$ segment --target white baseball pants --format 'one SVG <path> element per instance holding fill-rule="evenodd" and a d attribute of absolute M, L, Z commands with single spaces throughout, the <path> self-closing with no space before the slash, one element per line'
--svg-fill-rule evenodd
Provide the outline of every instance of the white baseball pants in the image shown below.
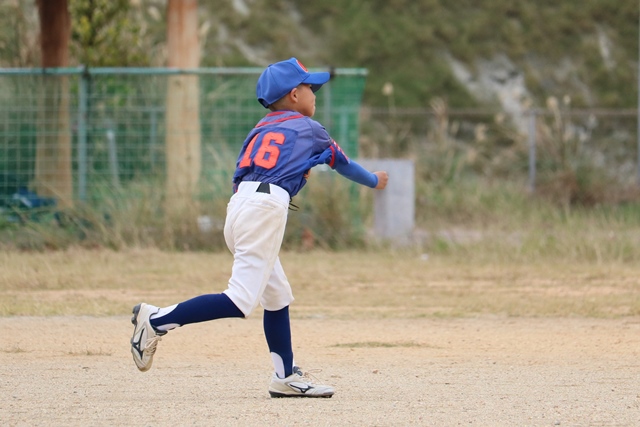
<path fill-rule="evenodd" d="M 234 258 L 231 277 L 227 288 L 224 292 L 247 317 L 260 303 L 265 310 L 274 311 L 284 308 L 294 300 L 291 288 L 278 257 L 286 225 L 290 198 L 288 192 L 280 187 L 270 183 L 270 194 L 256 192 L 260 182 L 241 182 L 237 191 L 231 198 L 228 204 L 224 232 L 225 241 Z"/>

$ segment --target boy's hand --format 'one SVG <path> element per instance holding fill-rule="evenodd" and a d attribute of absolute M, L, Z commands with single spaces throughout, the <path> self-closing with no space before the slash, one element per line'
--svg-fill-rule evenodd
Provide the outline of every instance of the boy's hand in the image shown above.
<path fill-rule="evenodd" d="M 388 176 L 387 172 L 383 171 L 377 171 L 373 173 L 378 177 L 378 183 L 375 189 L 383 189 L 386 187 L 388 180 Z"/>

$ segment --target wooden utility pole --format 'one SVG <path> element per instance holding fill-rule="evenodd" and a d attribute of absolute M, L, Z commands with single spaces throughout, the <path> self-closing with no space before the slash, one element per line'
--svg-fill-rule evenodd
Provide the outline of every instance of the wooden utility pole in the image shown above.
<path fill-rule="evenodd" d="M 69 113 L 69 82 L 67 76 L 51 75 L 44 74 L 42 80 L 38 114 L 38 132 L 35 165 L 35 189 L 41 195 L 56 197 L 60 207 L 70 207 L 73 203 L 72 165 L 71 135 Z M 71 32 L 71 23 L 67 0 L 37 0 L 40 25 L 41 62 L 43 68 L 66 67 L 69 63 L 69 44 Z"/>
<path fill-rule="evenodd" d="M 199 80 L 197 75 L 178 75 L 169 77 L 166 108 L 166 165 L 167 171 L 166 194 L 166 208 L 168 214 L 180 214 L 191 207 L 201 171 L 201 154 L 199 104 Z M 198 0 L 168 0 L 167 8 L 167 25 L 168 67 L 183 69 L 194 69 L 200 66 L 200 48 L 198 36 Z"/>

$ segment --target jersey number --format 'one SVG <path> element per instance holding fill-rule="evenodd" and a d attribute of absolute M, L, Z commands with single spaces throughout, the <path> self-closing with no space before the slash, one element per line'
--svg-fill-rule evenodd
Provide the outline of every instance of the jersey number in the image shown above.
<path fill-rule="evenodd" d="M 285 142 L 285 138 L 284 134 L 277 132 L 269 132 L 264 135 L 260 146 L 255 155 L 256 156 L 251 157 L 255 143 L 260 134 L 256 134 L 247 147 L 240 163 L 239 162 L 239 167 L 248 167 L 253 163 L 257 166 L 267 169 L 273 168 L 276 164 L 280 154 L 280 146 Z"/>

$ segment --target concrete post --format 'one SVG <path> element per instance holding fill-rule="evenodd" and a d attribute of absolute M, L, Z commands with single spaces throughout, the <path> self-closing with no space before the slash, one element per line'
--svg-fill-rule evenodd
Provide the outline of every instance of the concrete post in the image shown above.
<path fill-rule="evenodd" d="M 389 175 L 389 181 L 387 187 L 383 190 L 376 190 L 374 198 L 374 229 L 376 236 L 384 240 L 389 240 L 396 244 L 405 245 L 411 242 L 411 238 L 414 230 L 415 220 L 415 169 L 413 160 L 393 159 L 358 159 L 357 162 L 370 171 L 386 171 Z"/>

